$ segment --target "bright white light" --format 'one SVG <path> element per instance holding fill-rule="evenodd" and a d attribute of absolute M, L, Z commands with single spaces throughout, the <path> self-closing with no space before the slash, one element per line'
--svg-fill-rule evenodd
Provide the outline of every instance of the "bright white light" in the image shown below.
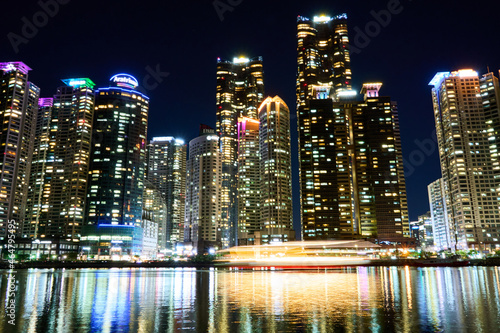
<path fill-rule="evenodd" d="M 479 74 L 475 71 L 471 69 L 465 69 L 463 70 L 459 70 L 458 73 L 460 77 L 477 77 L 478 75 Z"/>
<path fill-rule="evenodd" d="M 237 64 L 246 63 L 247 63 L 251 60 L 248 58 L 241 57 L 239 58 L 233 58 L 233 63 Z"/>
<path fill-rule="evenodd" d="M 331 21 L 332 18 L 328 16 L 322 15 L 320 16 L 314 16 L 313 20 L 314 22 L 323 23 Z"/>
<path fill-rule="evenodd" d="M 152 141 L 172 141 L 174 138 L 171 136 L 168 136 L 164 137 L 153 137 Z"/>

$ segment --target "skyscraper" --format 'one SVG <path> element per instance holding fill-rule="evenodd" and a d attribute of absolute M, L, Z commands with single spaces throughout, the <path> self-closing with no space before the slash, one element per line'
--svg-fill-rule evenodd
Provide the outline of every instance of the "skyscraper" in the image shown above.
<path fill-rule="evenodd" d="M 55 96 L 51 99 L 41 99 L 34 151 L 34 160 L 32 166 L 28 214 L 23 230 L 23 236 L 29 238 L 42 238 L 46 240 L 64 239 L 75 243 L 79 241 L 84 218 L 88 176 L 94 107 L 94 84 L 89 78 L 78 78 L 61 80 L 67 85 L 58 88 Z"/>
<path fill-rule="evenodd" d="M 154 137 L 148 146 L 148 161 L 147 178 L 162 194 L 165 199 L 166 209 L 166 226 L 159 225 L 160 248 L 172 248 L 178 242 L 182 242 L 184 237 L 185 192 L 186 188 L 186 153 L 187 147 L 183 140 L 172 137 Z"/>
<path fill-rule="evenodd" d="M 222 158 L 219 148 L 219 137 L 215 135 L 215 131 L 206 126 L 200 127 L 200 136 L 190 141 L 189 146 L 189 158 L 187 162 L 186 185 L 185 224 L 184 225 L 185 231 L 184 238 L 185 242 L 191 242 L 200 254 L 206 251 L 210 247 L 218 246 L 221 242 L 221 229 L 220 225 L 221 219 L 221 198 L 220 194 L 221 190 Z"/>
<path fill-rule="evenodd" d="M 25 217 L 31 164 L 36 127 L 36 118 L 38 110 L 38 100 L 40 92 L 39 88 L 28 81 L 28 72 L 32 69 L 22 62 L 1 62 L 0 67 L 0 117 L 1 121 L 0 140 L 1 149 L 0 172 L 0 241 L 4 240 L 6 234 L 8 221 L 13 220 L 21 227 Z"/>
<path fill-rule="evenodd" d="M 136 90 L 139 84 L 135 78 L 127 74 L 117 74 L 110 79 L 110 87 L 97 89 L 95 95 L 95 112 L 93 126 L 93 132 L 87 211 L 88 220 L 82 234 L 82 245 L 90 248 L 90 255 L 98 255 L 105 259 L 111 255 L 130 257 L 141 254 L 142 240 L 142 230 L 141 225 L 142 219 L 144 183 L 146 164 L 146 145 L 149 98 Z"/>
<path fill-rule="evenodd" d="M 455 240 L 454 235 L 450 233 L 450 228 L 447 210 L 444 183 L 441 178 L 428 185 L 428 192 L 430 208 L 430 211 L 432 222 L 433 233 L 436 250 L 446 250 L 454 248 Z"/>
<path fill-rule="evenodd" d="M 490 248 L 499 245 L 500 212 L 495 174 L 495 163 L 496 137 L 493 125 L 499 114 L 496 105 L 495 79 L 490 74 L 480 79 L 477 72 L 468 69 L 437 73 L 430 83 L 432 87 L 432 95 L 442 174 L 448 218 L 455 248 L 466 249 L 472 247 L 478 249 Z"/>
<path fill-rule="evenodd" d="M 349 43 L 347 24 L 347 14 L 342 14 L 335 17 L 321 16 L 317 16 L 312 19 L 301 16 L 297 17 L 298 59 L 297 86 L 297 97 L 298 105 L 302 105 L 306 100 L 317 98 L 316 91 L 319 90 L 333 100 L 338 101 L 340 97 L 352 94 Z"/>
<path fill-rule="evenodd" d="M 363 101 L 357 101 L 357 94 L 351 88 L 351 76 L 346 14 L 334 17 L 316 17 L 312 20 L 299 16 L 297 25 L 298 33 L 298 49 L 297 96 L 299 143 L 299 170 L 300 174 L 302 235 L 303 240 L 326 239 L 349 239 L 361 237 L 375 238 L 379 241 L 404 242 L 410 237 L 397 106 L 389 97 L 379 97 L 380 83 L 367 83 L 362 86 Z"/>
<path fill-rule="evenodd" d="M 238 222 L 238 245 L 244 245 L 253 244 L 255 236 L 255 232 L 261 230 L 260 215 L 260 198 L 261 193 L 260 185 L 261 177 L 259 167 L 259 121 L 255 119 L 246 117 L 240 117 L 238 124 Z"/>
<path fill-rule="evenodd" d="M 261 198 L 260 209 L 260 219 L 261 229 L 260 233 L 261 243 L 295 241 L 295 235 L 293 227 L 292 188 L 290 134 L 290 110 L 279 96 L 265 98 L 259 109 L 259 118 L 260 122 L 259 129 L 260 173 L 260 194 Z"/>
<path fill-rule="evenodd" d="M 220 148 L 222 155 L 222 163 L 221 214 L 222 243 L 224 247 L 237 244 L 238 235 L 238 214 L 237 171 L 238 148 L 237 144 L 238 136 L 238 118 L 243 117 L 257 119 L 257 109 L 263 99 L 264 87 L 262 57 L 250 59 L 242 57 L 236 58 L 231 62 L 218 59 L 217 66 L 217 89 L 216 96 L 217 118 L 216 132 L 220 138 Z"/>

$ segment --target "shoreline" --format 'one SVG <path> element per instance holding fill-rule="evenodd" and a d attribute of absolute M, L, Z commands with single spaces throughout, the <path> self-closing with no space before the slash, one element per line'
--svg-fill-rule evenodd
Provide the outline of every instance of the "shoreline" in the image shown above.
<path fill-rule="evenodd" d="M 138 263 L 114 261 L 83 262 L 81 261 L 46 261 L 44 262 L 26 262 L 15 264 L 15 269 L 32 269 L 36 268 L 45 269 L 69 269 L 92 268 L 170 268 L 218 268 L 229 269 L 229 266 L 223 266 L 212 263 L 170 262 L 146 262 Z M 412 259 L 393 259 L 389 260 L 378 260 L 365 265 L 351 265 L 339 266 L 336 268 L 359 267 L 399 267 L 403 266 L 418 267 L 423 267 Z M 488 259 L 470 259 L 468 264 L 459 267 L 484 266 L 500 266 L 500 258 L 490 258 Z M 441 263 L 435 265 L 429 264 L 424 267 L 458 267 L 452 263 Z M 9 270 L 8 263 L 1 262 L 0 269 L 5 270 Z M 310 270 L 317 270 L 317 267 L 311 267 Z M 307 266 L 303 268 L 307 271 Z M 247 268 L 252 270 L 252 267 Z M 286 268 L 281 269 L 286 270 Z"/>

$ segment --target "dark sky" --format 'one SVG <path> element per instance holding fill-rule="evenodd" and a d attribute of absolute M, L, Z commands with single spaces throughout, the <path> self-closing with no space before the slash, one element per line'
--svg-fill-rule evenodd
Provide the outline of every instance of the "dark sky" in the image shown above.
<path fill-rule="evenodd" d="M 214 1 L 170 1 L 58 0 L 63 3 L 48 18 L 41 13 L 42 8 L 37 1 L 5 1 L 0 12 L 1 32 L 0 61 L 22 61 L 32 68 L 29 80 L 41 87 L 43 98 L 52 96 L 63 78 L 89 77 L 100 87 L 107 87 L 110 76 L 122 72 L 133 74 L 141 83 L 147 78 L 151 88 L 155 82 L 148 72 L 157 69 L 170 75 L 159 76 L 160 82 L 146 93 L 151 97 L 148 137 L 171 135 L 189 140 L 197 136 L 199 123 L 215 126 L 215 69 L 217 57 L 232 59 L 235 55 L 264 56 L 266 95 L 280 95 L 295 114 L 296 38 L 296 16 L 301 15 L 310 17 L 321 13 L 335 15 L 345 12 L 348 16 L 350 40 L 360 51 L 352 56 L 353 86 L 358 91 L 364 81 L 380 81 L 384 83 L 381 94 L 390 96 L 398 102 L 404 155 L 410 216 L 413 220 L 428 210 L 426 185 L 440 177 L 439 159 L 435 143 L 422 150 L 417 142 L 433 141 L 434 123 L 428 83 L 436 72 L 470 67 L 484 74 L 487 67 L 496 72 L 500 67 L 498 1 L 414 0 L 388 1 L 304 1 L 220 0 L 215 3 L 228 6 L 221 19 L 214 7 Z M 300 219 L 299 213 L 296 118 L 292 116 L 292 145 L 294 168 L 294 224 Z M 23 19 L 41 26 L 35 31 L 25 31 L 25 39 L 16 52 L 10 40 L 14 35 L 23 36 Z M 373 14 L 389 7 L 396 7 L 388 23 L 378 29 Z M 368 41 L 359 37 L 366 28 L 373 29 Z M 42 0 L 50 4 L 56 0 Z"/>

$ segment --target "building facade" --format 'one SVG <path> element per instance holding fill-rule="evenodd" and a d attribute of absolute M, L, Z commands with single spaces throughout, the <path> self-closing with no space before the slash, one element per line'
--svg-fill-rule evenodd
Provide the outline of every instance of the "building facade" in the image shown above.
<path fill-rule="evenodd" d="M 437 73 L 430 83 L 432 87 L 432 95 L 442 174 L 450 232 L 454 236 L 457 250 L 471 248 L 483 250 L 497 247 L 499 243 L 500 214 L 496 179 L 495 178 L 495 157 L 492 153 L 496 150 L 496 142 L 495 129 L 491 126 L 498 116 L 498 111 L 494 112 L 496 94 L 494 80 L 490 75 L 480 78 L 477 72 L 469 69 Z M 490 82 L 492 89 L 487 90 Z"/>
<path fill-rule="evenodd" d="M 40 90 L 37 86 L 28 81 L 28 72 L 32 69 L 22 62 L 1 62 L 0 67 L 0 117 L 1 121 L 0 140 L 1 149 L 0 170 L 0 242 L 5 240 L 9 221 L 14 221 L 16 232 L 21 232 L 22 225 L 25 218 L 32 158 L 36 127 L 36 118 L 38 111 L 38 102 Z"/>
<path fill-rule="evenodd" d="M 221 237 L 221 200 L 222 170 L 222 155 L 219 149 L 219 138 L 213 129 L 209 129 L 205 126 L 200 132 L 200 136 L 190 141 L 189 146 L 189 158 L 187 162 L 186 183 L 186 196 L 184 230 L 184 242 L 192 243 L 193 247 L 197 249 L 200 254 L 207 251 L 209 247 L 218 247 L 222 246 Z"/>
<path fill-rule="evenodd" d="M 217 66 L 216 114 L 217 114 L 216 132 L 220 139 L 220 147 L 223 166 L 222 173 L 221 202 L 221 216 L 222 242 L 224 247 L 236 245 L 238 237 L 238 184 L 238 118 L 243 117 L 257 119 L 258 108 L 263 99 L 264 90 L 263 71 L 263 63 L 261 57 L 250 59 L 242 57 L 229 61 L 218 59 Z"/>
<path fill-rule="evenodd" d="M 146 164 L 147 128 L 149 101 L 148 97 L 137 91 L 138 83 L 135 78 L 127 74 L 117 74 L 110 79 L 110 87 L 97 89 L 95 95 L 95 112 L 93 126 L 93 135 L 89 176 L 89 185 L 86 223 L 82 233 L 82 246 L 89 248 L 89 254 L 101 258 L 107 258 L 117 256 L 124 259 L 141 255 L 142 247 L 142 226 L 143 194 Z"/>
<path fill-rule="evenodd" d="M 176 243 L 184 241 L 184 225 L 185 203 L 186 179 L 186 159 L 187 147 L 183 140 L 172 137 L 154 137 L 148 146 L 148 158 L 147 179 L 162 193 L 166 206 L 166 225 L 159 227 L 160 247 L 170 249 L 174 248 Z"/>
<path fill-rule="evenodd" d="M 274 242 L 295 241 L 295 234 L 293 227 L 292 186 L 291 161 L 290 126 L 290 111 L 285 102 L 279 96 L 265 98 L 259 109 L 259 140 L 260 162 L 260 222 L 261 228 L 259 245 Z"/>

